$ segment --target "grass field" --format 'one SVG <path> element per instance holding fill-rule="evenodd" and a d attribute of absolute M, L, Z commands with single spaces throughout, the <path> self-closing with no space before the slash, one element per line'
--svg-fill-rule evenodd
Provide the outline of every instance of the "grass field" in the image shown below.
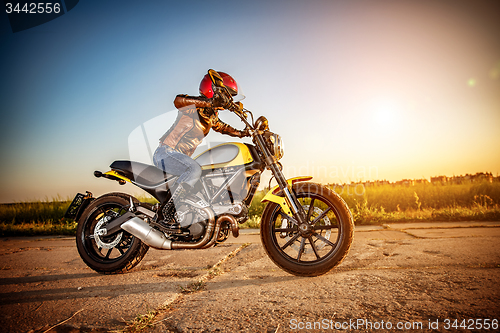
<path fill-rule="evenodd" d="M 348 186 L 330 186 L 330 188 L 339 194 L 346 202 L 351 210 L 356 224 L 378 224 L 386 222 L 403 221 L 483 221 L 491 221 L 500 220 L 500 182 L 482 182 L 478 183 L 441 185 L 419 184 L 412 186 L 395 186 L 390 184 L 381 186 L 365 187 L 360 185 Z M 252 227 L 258 227 L 259 220 L 251 217 L 260 215 L 265 205 L 259 202 L 263 192 L 257 194 L 250 210 L 251 219 L 246 224 Z"/>
<path fill-rule="evenodd" d="M 398 221 L 457 221 L 466 220 L 485 221 L 500 220 L 500 182 L 483 182 L 457 185 L 442 185 L 420 184 L 413 186 L 400 186 L 386 185 L 370 187 L 356 186 L 332 186 L 331 188 L 341 195 L 351 209 L 356 224 L 375 224 Z M 55 200 L 23 203 L 5 204 L 0 204 L 0 236 L 43 235 L 75 235 L 76 223 L 72 220 L 64 219 L 63 216 L 71 200 L 53 199 Z M 260 201 L 264 194 L 258 191 L 249 210 L 250 218 L 241 228 L 258 227 L 260 222 L 260 216 L 265 205 Z"/>
<path fill-rule="evenodd" d="M 500 182 L 482 182 L 478 183 L 441 185 L 419 184 L 413 186 L 400 186 L 386 185 L 375 187 L 368 187 L 358 193 L 363 195 L 354 194 L 344 188 L 334 188 L 344 198 L 351 210 L 357 224 L 365 224 L 400 221 L 427 221 L 500 220 Z"/>

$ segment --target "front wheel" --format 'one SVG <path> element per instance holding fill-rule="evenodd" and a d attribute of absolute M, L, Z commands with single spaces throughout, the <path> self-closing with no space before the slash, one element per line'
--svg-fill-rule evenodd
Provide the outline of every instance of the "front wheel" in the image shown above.
<path fill-rule="evenodd" d="M 314 183 L 302 182 L 293 185 L 292 189 L 307 215 L 307 220 L 311 227 L 306 231 L 301 231 L 293 218 L 285 214 L 277 203 L 269 203 L 262 214 L 261 225 L 261 240 L 267 253 L 274 263 L 289 273 L 299 276 L 318 276 L 326 273 L 341 263 L 348 253 L 352 242 L 354 229 L 352 216 L 345 202 L 338 194 L 319 184 Z"/>
<path fill-rule="evenodd" d="M 85 263 L 92 269 L 100 273 L 107 274 L 112 274 L 121 273 L 130 270 L 139 263 L 148 251 L 149 247 L 134 236 L 123 230 L 110 236 L 103 235 L 99 231 L 107 223 L 113 219 L 125 213 L 130 204 L 128 195 L 121 193 L 110 193 L 102 196 L 93 201 L 85 210 L 79 220 L 76 235 L 76 240 L 78 252 Z"/>

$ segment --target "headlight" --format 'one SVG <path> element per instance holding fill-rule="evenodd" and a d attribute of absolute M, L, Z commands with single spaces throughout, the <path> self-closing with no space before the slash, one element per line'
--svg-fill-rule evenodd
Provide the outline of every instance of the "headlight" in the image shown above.
<path fill-rule="evenodd" d="M 273 147 L 273 153 L 277 160 L 279 160 L 283 157 L 284 153 L 284 147 L 283 142 L 279 134 L 272 134 L 269 138 L 270 141 Z"/>

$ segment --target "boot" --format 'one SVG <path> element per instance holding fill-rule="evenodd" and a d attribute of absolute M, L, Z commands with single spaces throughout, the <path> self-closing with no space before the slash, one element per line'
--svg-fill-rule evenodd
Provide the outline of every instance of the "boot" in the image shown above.
<path fill-rule="evenodd" d="M 178 199 L 182 197 L 188 193 L 193 189 L 190 185 L 184 183 L 180 183 L 167 203 L 163 206 L 162 212 L 164 219 L 161 223 L 171 229 L 180 229 L 180 224 L 175 220 L 174 215 L 176 211 L 175 208 L 175 204 L 178 200 Z"/>

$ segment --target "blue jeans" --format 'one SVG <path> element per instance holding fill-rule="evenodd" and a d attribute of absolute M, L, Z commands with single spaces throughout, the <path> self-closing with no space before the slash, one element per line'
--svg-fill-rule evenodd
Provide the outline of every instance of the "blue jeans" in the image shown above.
<path fill-rule="evenodd" d="M 162 169 L 168 174 L 181 176 L 177 179 L 177 183 L 186 183 L 192 187 L 197 183 L 201 176 L 202 172 L 200 165 L 190 157 L 175 150 L 168 146 L 164 145 L 157 148 L 153 156 L 153 162 L 156 167 Z"/>

